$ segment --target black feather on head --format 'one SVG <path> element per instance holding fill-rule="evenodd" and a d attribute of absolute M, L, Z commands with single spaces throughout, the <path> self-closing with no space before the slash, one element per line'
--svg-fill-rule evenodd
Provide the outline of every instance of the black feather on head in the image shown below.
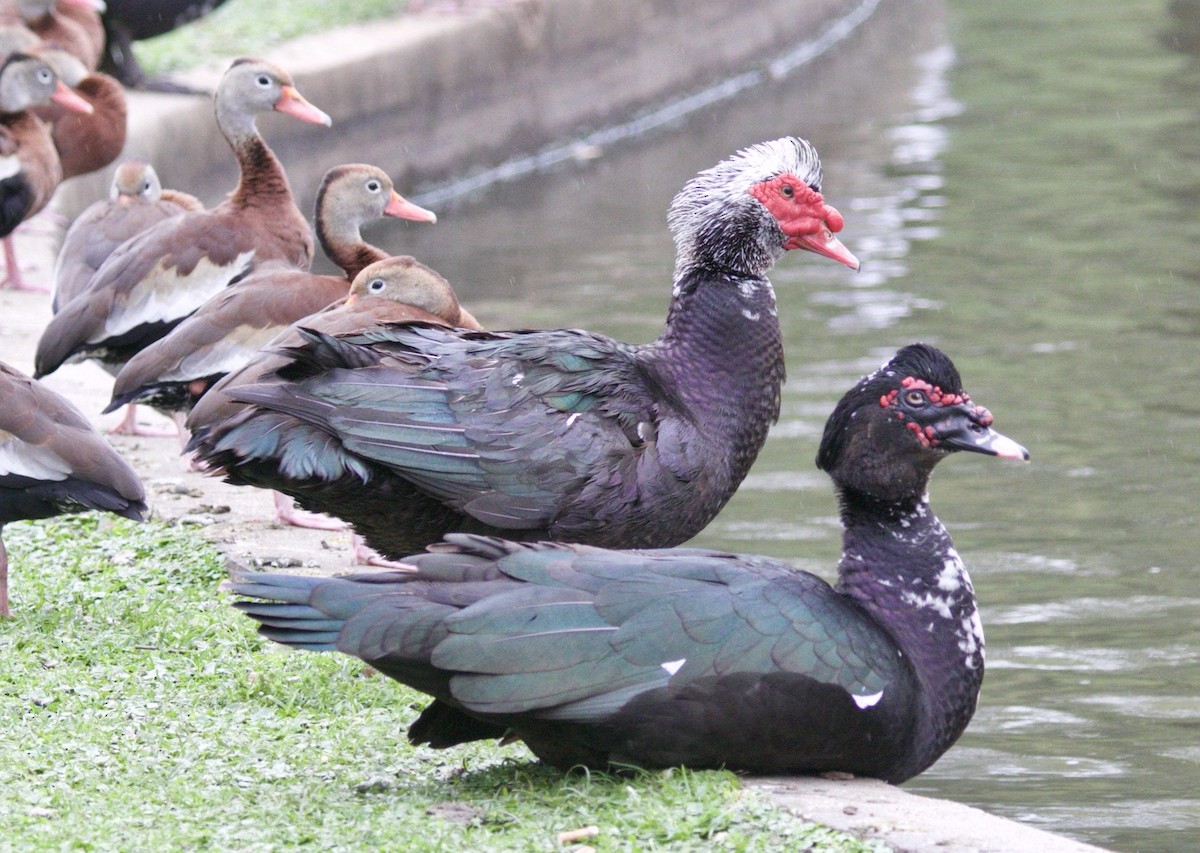
<path fill-rule="evenodd" d="M 864 377 L 842 397 L 827 421 L 816 462 L 821 470 L 832 472 L 844 452 L 848 431 L 856 412 L 868 404 L 877 405 L 880 397 L 897 387 L 904 378 L 911 376 L 922 379 L 947 393 L 964 394 L 960 373 L 948 356 L 934 346 L 924 343 L 914 343 L 902 348 L 886 363 L 874 372 Z"/>

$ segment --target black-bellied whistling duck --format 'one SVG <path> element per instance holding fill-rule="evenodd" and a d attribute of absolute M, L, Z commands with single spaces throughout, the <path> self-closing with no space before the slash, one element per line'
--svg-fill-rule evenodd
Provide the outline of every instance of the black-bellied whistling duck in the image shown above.
<path fill-rule="evenodd" d="M 256 128 L 255 115 L 274 109 L 306 122 L 329 125 L 329 117 L 304 100 L 285 71 L 265 60 L 238 59 L 223 75 L 214 99 L 218 126 L 229 142 L 241 170 L 238 186 L 221 204 L 209 210 L 193 212 L 160 223 L 117 248 L 96 273 L 86 292 L 59 310 L 39 340 L 35 363 L 38 377 L 50 373 L 69 360 L 92 359 L 118 366 L 165 334 L 215 294 L 245 277 L 266 261 L 280 261 L 306 269 L 312 260 L 313 244 L 310 226 L 297 208 L 283 168 Z"/>
<path fill-rule="evenodd" d="M 43 59 L 15 52 L 0 67 L 0 237 L 7 237 L 20 223 L 45 208 L 61 180 L 61 167 L 49 126 L 29 110 L 32 106 L 53 102 L 65 108 L 87 113 L 93 108 L 63 84 Z M 5 240 L 7 284 L 16 289 L 46 289 L 24 282 L 10 241 Z"/>
<path fill-rule="evenodd" d="M 3 0 L 0 4 L 0 21 L 7 23 L 22 22 L 49 47 L 60 48 L 77 57 L 90 70 L 97 70 L 104 52 L 105 34 L 99 13 L 104 7 L 103 0 Z"/>
<path fill-rule="evenodd" d="M 93 108 L 91 113 L 83 114 L 53 106 L 39 109 L 39 115 L 51 124 L 54 143 L 62 166 L 63 180 L 97 171 L 111 164 L 120 156 L 126 143 L 128 106 L 123 86 L 114 78 L 96 71 L 88 71 L 78 59 L 64 51 L 46 49 L 37 53 L 52 66 L 62 81 Z"/>
<path fill-rule="evenodd" d="M 277 489 L 293 496 L 305 509 L 329 513 L 352 523 L 372 547 L 391 559 L 411 552 L 453 530 L 626 547 L 666 546 L 690 539 L 714 517 L 744 479 L 778 413 L 784 368 L 782 334 L 767 273 L 786 250 L 804 248 L 857 269 L 859 263 L 832 234 L 843 227 L 842 216 L 822 200 L 820 160 L 809 142 L 789 137 L 749 147 L 690 180 L 671 204 L 669 219 L 677 248 L 672 304 L 660 339 L 638 347 L 578 329 L 471 332 L 421 324 L 396 325 L 339 338 L 308 331 L 305 344 L 288 352 L 290 363 L 256 384 L 230 390 L 231 397 L 249 405 L 240 414 L 195 436 L 189 448 L 233 482 Z"/>
<path fill-rule="evenodd" d="M 85 290 L 96 270 L 118 246 L 160 222 L 188 211 L 202 210 L 203 206 L 198 199 L 186 193 L 162 187 L 156 172 L 150 164 L 137 160 L 129 160 L 119 165 L 114 173 L 109 198 L 95 202 L 83 211 L 70 225 L 57 255 L 53 273 L 51 307 L 53 312 Z M 138 424 L 136 406 L 130 405 L 120 423 L 108 430 L 115 434 L 164 436 L 162 431 L 142 427 Z"/>
<path fill-rule="evenodd" d="M 104 510 L 141 521 L 146 510 L 144 490 L 135 473 L 69 401 L 6 364 L 0 362 L 0 534 L 5 523 L 22 519 L 37 519 L 90 509 Z M 8 575 L 7 555 L 0 538 L 0 616 L 10 616 L 7 581 Z"/>
<path fill-rule="evenodd" d="M 903 349 L 844 395 L 827 422 L 816 463 L 831 476 L 840 499 L 843 542 L 837 587 L 782 560 L 699 549 L 612 550 L 572 544 L 517 542 L 453 533 L 426 552 L 403 557 L 406 570 L 335 578 L 277 574 L 245 574 L 226 587 L 245 598 L 234 605 L 261 623 L 260 634 L 291 647 L 355 655 L 382 673 L 435 697 L 408 731 L 411 742 L 441 748 L 481 739 L 521 740 L 543 761 L 558 767 L 683 766 L 774 774 L 851 773 L 899 784 L 928 768 L 960 737 L 975 711 L 984 671 L 984 638 L 972 582 L 951 538 L 928 504 L 928 483 L 934 467 L 957 450 L 1028 461 L 1028 451 L 992 428 L 992 415 L 965 394 L 956 367 L 940 351 L 920 343 Z"/>
<path fill-rule="evenodd" d="M 228 374 L 202 397 L 192 411 L 187 422 L 188 429 L 203 431 L 236 415 L 248 406 L 233 399 L 229 393 L 239 387 L 253 384 L 290 362 L 283 352 L 285 348 L 303 344 L 302 328 L 334 335 L 361 332 L 385 323 L 420 322 L 474 330 L 483 330 L 476 319 L 460 305 L 452 287 L 442 276 L 409 256 L 397 256 L 371 263 L 357 275 L 346 298 L 314 314 L 299 320 L 264 347 L 242 368 Z M 291 498 L 275 491 L 276 521 L 303 527 L 332 528 L 327 519 L 296 512 Z M 352 562 L 357 563 L 385 564 L 355 536 Z"/>
<path fill-rule="evenodd" d="M 141 160 L 129 160 L 120 164 L 114 172 L 109 197 L 92 203 L 72 222 L 65 235 L 55 261 L 51 307 L 54 312 L 85 290 L 95 272 L 118 246 L 164 220 L 191 211 L 203 210 L 203 205 L 193 196 L 176 190 L 164 189 L 153 166 Z"/>
<path fill-rule="evenodd" d="M 329 257 L 345 270 L 345 275 L 319 275 L 278 262 L 265 264 L 233 287 L 227 288 L 208 300 L 167 335 L 136 354 L 118 373 L 107 413 L 126 403 L 146 403 L 169 415 L 188 412 L 205 391 L 224 375 L 241 367 L 290 324 L 347 296 L 351 277 L 374 258 L 387 257 L 383 251 L 362 240 L 362 225 L 384 216 L 429 222 L 437 221 L 434 214 L 407 201 L 395 191 L 388 175 L 376 166 L 357 164 L 333 168 L 326 174 L 318 193 L 314 220 L 319 241 Z"/>

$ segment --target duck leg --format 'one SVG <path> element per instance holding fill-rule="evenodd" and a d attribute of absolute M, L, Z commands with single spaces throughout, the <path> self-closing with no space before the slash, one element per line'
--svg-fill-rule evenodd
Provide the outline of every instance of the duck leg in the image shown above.
<path fill-rule="evenodd" d="M 278 491 L 272 491 L 276 512 L 275 519 L 277 523 L 303 528 L 325 530 L 343 530 L 347 527 L 346 523 L 334 518 L 321 514 L 313 513 L 296 508 L 292 498 Z"/>
<path fill-rule="evenodd" d="M 389 560 L 367 545 L 362 537 L 355 533 L 352 537 L 353 547 L 351 565 L 366 565 L 412 571 L 413 569 L 410 564 Z"/>
<path fill-rule="evenodd" d="M 109 434 L 116 435 L 124 435 L 148 437 L 171 437 L 178 435 L 178 429 L 173 431 L 159 430 L 140 426 L 137 421 L 137 405 L 132 403 L 126 406 L 124 418 L 118 424 L 108 430 Z"/>
<path fill-rule="evenodd" d="M 13 235 L 9 234 L 3 238 L 5 269 L 6 276 L 3 283 L 12 289 L 22 291 L 45 292 L 50 291 L 47 286 L 26 282 L 22 276 L 16 256 Z"/>

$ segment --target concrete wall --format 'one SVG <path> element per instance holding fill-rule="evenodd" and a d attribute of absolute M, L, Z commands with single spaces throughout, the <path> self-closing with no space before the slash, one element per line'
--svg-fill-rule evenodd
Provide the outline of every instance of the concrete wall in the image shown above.
<path fill-rule="evenodd" d="M 515 0 L 464 14 L 424 13 L 301 39 L 269 54 L 294 75 L 303 94 L 335 119 L 331 129 L 308 126 L 282 116 L 263 116 L 259 126 L 286 166 L 303 209 L 308 209 L 320 176 L 333 164 L 369 161 L 388 169 L 402 191 L 461 176 L 634 114 L 678 94 L 743 70 L 808 36 L 819 33 L 862 0 Z M 227 147 L 216 129 L 209 99 L 134 93 L 127 154 L 153 161 L 166 185 L 192 191 L 211 204 L 232 188 L 237 174 Z M 58 209 L 70 217 L 107 191 L 108 174 L 77 179 L 61 189 Z M 191 83 L 213 88 L 227 62 L 187 75 Z"/>

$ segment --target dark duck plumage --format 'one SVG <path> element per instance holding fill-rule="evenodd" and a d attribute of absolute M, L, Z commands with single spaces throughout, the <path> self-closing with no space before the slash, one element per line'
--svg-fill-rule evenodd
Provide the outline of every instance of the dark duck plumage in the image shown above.
<path fill-rule="evenodd" d="M 677 247 L 674 296 L 662 336 L 640 347 L 581 330 L 470 332 L 419 325 L 400 325 L 340 338 L 313 332 L 274 378 L 230 393 L 245 410 L 208 429 L 188 447 L 233 482 L 277 489 L 295 497 L 303 507 L 349 520 L 372 547 L 390 557 L 408 553 L 454 529 L 619 547 L 669 546 L 689 539 L 711 520 L 740 484 L 777 416 L 784 363 L 774 293 L 766 274 L 787 248 L 806 248 L 856 268 L 857 261 L 832 234 L 842 228 L 842 217 L 820 195 L 821 168 L 816 151 L 804 140 L 786 138 L 750 147 L 692 179 L 672 203 L 669 219 Z"/>
<path fill-rule="evenodd" d="M 37 519 L 97 508 L 141 521 L 146 509 L 143 487 L 131 468 L 94 429 L 83 415 L 66 399 L 0 361 L 0 533 L 5 523 L 22 519 Z M 7 588 L 7 556 L 0 538 L 0 617 L 9 615 Z"/>
<path fill-rule="evenodd" d="M 247 574 L 230 585 L 234 593 L 258 599 L 234 605 L 262 623 L 264 636 L 298 648 L 342 651 L 436 698 L 409 731 L 410 740 L 439 747 L 490 737 L 520 737 L 543 760 L 562 767 L 630 763 L 643 766 L 719 767 L 763 773 L 843 771 L 901 783 L 929 766 L 960 736 L 973 713 L 983 673 L 983 639 L 971 582 L 949 536 L 925 500 L 928 478 L 935 464 L 957 449 L 1027 460 L 1026 450 L 990 428 L 992 416 L 968 398 L 948 357 L 920 343 L 906 348 L 846 394 L 827 423 L 817 463 L 830 474 L 841 497 L 844 543 L 837 587 L 776 560 L 695 549 L 620 551 L 551 543 L 524 544 L 461 534 L 405 560 L 413 570 L 334 578 Z"/>

